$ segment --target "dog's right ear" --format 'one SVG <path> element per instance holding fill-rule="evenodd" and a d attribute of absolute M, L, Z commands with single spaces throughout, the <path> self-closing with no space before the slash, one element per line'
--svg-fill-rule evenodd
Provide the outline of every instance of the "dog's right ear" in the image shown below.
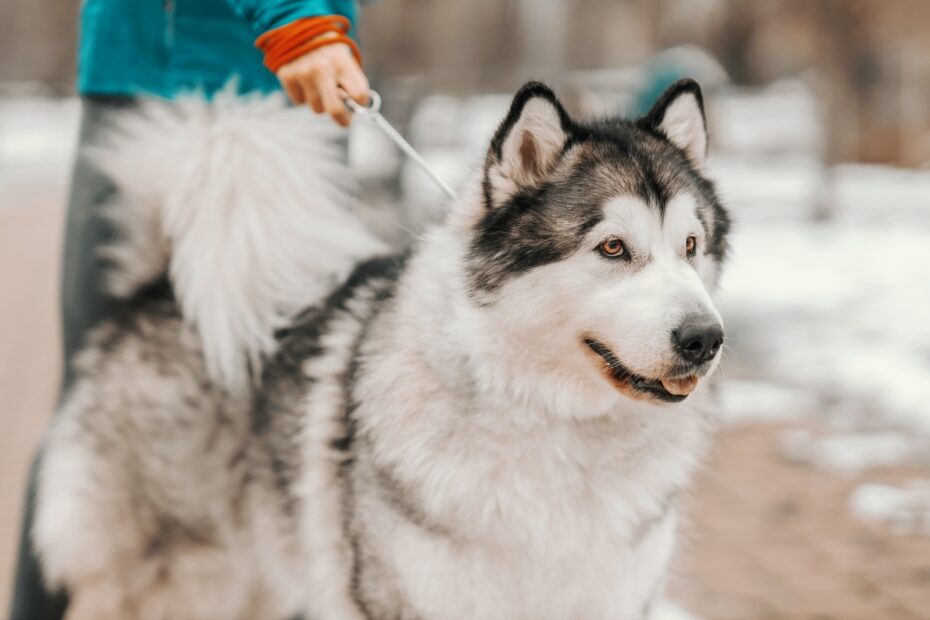
<path fill-rule="evenodd" d="M 570 136 L 571 120 L 551 89 L 539 82 L 529 82 L 518 91 L 513 100 L 509 112 L 498 128 L 492 140 L 485 164 L 485 199 L 490 202 L 489 208 L 499 205 L 516 192 L 539 185 L 555 167 Z"/>

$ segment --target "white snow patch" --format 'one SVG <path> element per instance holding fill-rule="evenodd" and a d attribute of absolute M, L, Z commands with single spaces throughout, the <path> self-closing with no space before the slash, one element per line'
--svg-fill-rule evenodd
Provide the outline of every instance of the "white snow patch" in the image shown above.
<path fill-rule="evenodd" d="M 809 464 L 823 471 L 850 475 L 859 474 L 870 469 L 893 466 L 908 460 L 926 460 L 928 440 L 896 431 L 843 433 L 823 436 L 817 436 L 805 429 L 794 429 L 783 432 L 779 449 L 783 457 L 793 462 Z"/>
<path fill-rule="evenodd" d="M 53 99 L 9 97 L 0 99 L 0 208 L 21 208 L 34 204 L 60 203 L 65 192 L 68 176 L 73 163 L 81 107 L 77 98 Z"/>
<path fill-rule="evenodd" d="M 673 603 L 667 600 L 662 600 L 658 602 L 650 615 L 650 620 L 700 620 L 698 617 L 690 613 Z"/>
<path fill-rule="evenodd" d="M 795 420 L 808 414 L 818 406 L 818 399 L 807 390 L 799 389 L 764 381 L 730 379 L 721 382 L 718 387 L 718 398 L 719 402 L 718 415 L 723 422 L 732 425 L 766 422 L 782 422 Z"/>
<path fill-rule="evenodd" d="M 719 93 L 709 104 L 712 118 L 713 142 L 718 150 L 742 153 L 821 153 L 824 149 L 826 135 L 821 107 L 814 92 L 803 81 L 791 79 L 777 82 L 763 89 L 733 89 Z"/>
<path fill-rule="evenodd" d="M 835 214 L 840 221 L 868 223 L 880 222 L 894 226 L 905 226 L 911 223 L 926 227 L 930 221 L 930 170 L 909 170 L 875 165 L 847 164 L 834 167 L 831 172 L 833 200 L 838 207 Z"/>
<path fill-rule="evenodd" d="M 863 520 L 888 526 L 894 533 L 901 535 L 919 535 L 930 536 L 930 479 L 912 480 L 907 486 L 896 486 L 872 483 L 860 485 L 850 496 L 849 505 L 853 514 Z"/>
<path fill-rule="evenodd" d="M 725 203 L 732 208 L 740 221 L 803 219 L 811 216 L 823 189 L 827 175 L 822 162 L 818 157 L 806 154 L 797 154 L 776 158 L 753 158 L 741 154 L 712 152 L 709 165 L 721 196 Z"/>
<path fill-rule="evenodd" d="M 797 386 L 833 403 L 832 410 L 853 417 L 930 436 L 930 321 L 925 320 L 930 306 L 930 273 L 923 266 L 930 264 L 930 212 L 924 225 L 865 222 L 835 222 L 827 224 L 806 224 L 794 221 L 735 225 L 731 261 L 724 276 L 720 304 L 722 313 L 727 319 L 728 343 L 738 355 L 740 376 Z"/>
<path fill-rule="evenodd" d="M 62 162 L 69 163 L 73 155 L 81 105 L 76 97 L 59 99 L 33 98 L 0 98 L 0 169 L 25 166 L 45 166 Z"/>

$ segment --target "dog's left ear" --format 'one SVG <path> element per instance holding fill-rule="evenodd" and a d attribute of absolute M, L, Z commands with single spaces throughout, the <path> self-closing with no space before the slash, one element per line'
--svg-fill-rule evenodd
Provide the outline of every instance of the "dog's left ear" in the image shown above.
<path fill-rule="evenodd" d="M 636 123 L 642 127 L 662 134 L 673 144 L 684 151 L 692 161 L 700 168 L 704 165 L 707 155 L 708 142 L 702 92 L 697 82 L 691 79 L 682 79 L 667 89 L 649 112 Z"/>
<path fill-rule="evenodd" d="M 533 187 L 541 183 L 557 164 L 570 135 L 571 119 L 551 89 L 538 82 L 529 82 L 520 89 L 513 99 L 509 112 L 498 128 L 492 140 L 485 166 L 485 176 L 493 205 L 499 205 L 501 201 L 519 189 Z"/>

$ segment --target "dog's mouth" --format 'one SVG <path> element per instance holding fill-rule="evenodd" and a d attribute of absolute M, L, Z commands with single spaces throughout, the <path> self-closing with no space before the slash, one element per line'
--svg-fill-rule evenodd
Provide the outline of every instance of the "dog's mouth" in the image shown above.
<path fill-rule="evenodd" d="M 633 372 L 623 365 L 609 347 L 590 337 L 586 337 L 583 342 L 596 356 L 604 374 L 611 383 L 623 394 L 634 399 L 643 399 L 658 400 L 663 402 L 676 403 L 683 401 L 696 387 L 698 383 L 698 377 L 694 374 L 688 374 L 683 376 L 655 379 L 644 377 Z"/>

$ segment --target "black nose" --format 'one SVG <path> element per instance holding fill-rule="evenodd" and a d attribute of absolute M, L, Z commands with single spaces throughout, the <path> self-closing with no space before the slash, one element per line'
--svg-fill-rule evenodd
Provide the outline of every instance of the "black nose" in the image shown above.
<path fill-rule="evenodd" d="M 714 357 L 721 347 L 723 340 L 723 329 L 717 323 L 689 322 L 682 325 L 677 329 L 673 331 L 673 341 L 680 355 L 686 360 L 694 364 L 700 364 Z"/>

